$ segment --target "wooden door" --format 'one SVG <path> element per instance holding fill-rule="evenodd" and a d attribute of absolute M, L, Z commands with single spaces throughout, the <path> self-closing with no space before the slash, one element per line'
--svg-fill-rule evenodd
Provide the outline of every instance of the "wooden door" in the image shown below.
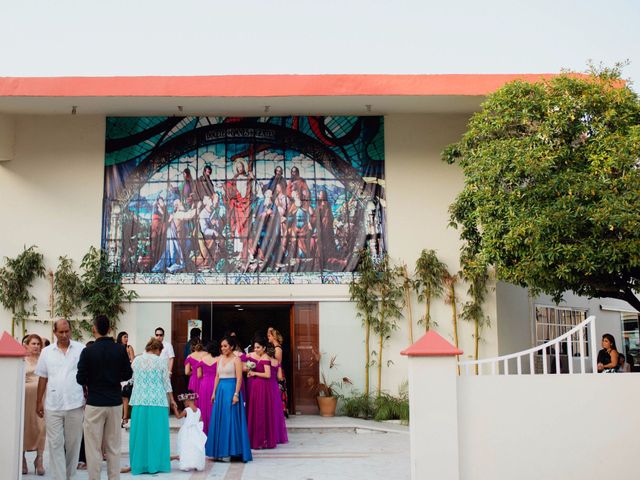
<path fill-rule="evenodd" d="M 186 392 L 188 384 L 188 379 L 185 375 L 184 370 L 184 362 L 185 358 L 184 354 L 185 346 L 188 340 L 187 336 L 188 320 L 198 318 L 199 313 L 197 304 L 181 303 L 172 303 L 172 331 L 171 342 L 174 349 L 175 355 L 171 380 L 174 396 L 176 398 L 178 394 Z"/>
<path fill-rule="evenodd" d="M 319 328 L 318 303 L 295 303 L 294 308 L 294 330 L 292 346 L 295 414 L 317 414 L 318 410 L 314 386 L 319 382 Z"/>

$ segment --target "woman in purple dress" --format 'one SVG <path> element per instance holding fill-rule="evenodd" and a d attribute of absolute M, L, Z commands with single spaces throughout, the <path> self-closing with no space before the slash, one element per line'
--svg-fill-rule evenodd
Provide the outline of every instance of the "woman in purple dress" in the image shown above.
<path fill-rule="evenodd" d="M 217 356 L 218 346 L 217 342 L 213 341 L 206 346 L 206 353 L 203 357 L 198 368 L 199 372 L 200 382 L 198 388 L 198 395 L 202 406 L 201 411 L 204 433 L 208 433 L 210 418 L 212 409 L 211 404 L 211 399 L 214 388 L 218 360 Z"/>
<path fill-rule="evenodd" d="M 279 379 L 281 376 L 281 366 L 277 359 L 272 357 L 271 360 L 271 372 L 272 372 L 270 380 L 273 400 L 273 417 L 275 421 L 276 435 L 276 440 L 278 444 L 288 443 L 288 437 L 284 412 L 282 408 L 281 395 L 281 391 L 279 385 Z"/>
<path fill-rule="evenodd" d="M 188 389 L 189 391 L 197 393 L 199 390 L 200 379 L 198 375 L 202 371 L 198 369 L 200 367 L 202 358 L 207 355 L 207 353 L 200 342 L 198 342 L 193 345 L 193 352 L 187 356 L 184 363 L 185 369 L 185 375 L 189 376 Z M 208 399 L 203 401 L 198 397 L 195 402 L 197 407 L 202 411 L 204 405 L 207 409 L 209 405 Z"/>
<path fill-rule="evenodd" d="M 270 380 L 272 373 L 270 357 L 266 353 L 267 339 L 255 339 L 254 344 L 254 351 L 247 358 L 247 366 L 254 364 L 253 368 L 250 368 L 247 374 L 248 378 L 248 385 L 247 389 L 249 397 L 247 408 L 248 426 L 251 449 L 258 449 L 275 448 L 277 444 L 276 422 L 274 416 L 275 411 L 272 380 Z"/>

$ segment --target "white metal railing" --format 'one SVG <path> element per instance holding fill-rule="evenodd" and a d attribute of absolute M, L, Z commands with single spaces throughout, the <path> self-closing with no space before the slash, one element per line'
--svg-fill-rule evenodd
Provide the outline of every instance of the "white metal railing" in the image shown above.
<path fill-rule="evenodd" d="M 460 369 L 465 375 L 474 374 L 476 367 L 478 374 L 483 375 L 483 366 L 490 366 L 491 375 L 501 374 L 509 375 L 509 362 L 516 360 L 515 372 L 519 375 L 523 374 L 523 362 L 528 360 L 529 374 L 536 374 L 535 358 L 539 353 L 542 360 L 542 374 L 561 374 L 561 356 L 567 356 L 567 373 L 572 374 L 597 373 L 597 350 L 595 326 L 595 316 L 591 316 L 564 334 L 546 343 L 530 349 L 515 353 L 487 359 L 464 361 L 459 362 Z M 578 372 L 574 367 L 573 343 L 575 334 L 579 348 L 577 354 Z M 590 355 L 585 354 L 585 338 L 588 338 Z M 549 360 L 554 361 L 555 372 L 549 372 Z M 560 354 L 563 343 L 566 347 L 566 354 Z M 587 359 L 591 365 L 591 372 L 587 372 Z"/>

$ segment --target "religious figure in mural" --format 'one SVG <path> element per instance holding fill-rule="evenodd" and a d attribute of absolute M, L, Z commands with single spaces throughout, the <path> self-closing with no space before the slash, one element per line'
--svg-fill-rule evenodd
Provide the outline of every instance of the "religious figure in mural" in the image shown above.
<path fill-rule="evenodd" d="M 215 191 L 211 197 L 205 196 L 203 200 L 203 207 L 199 214 L 199 227 L 202 237 L 199 243 L 203 267 L 214 271 L 218 271 L 218 263 L 226 258 L 225 237 L 225 229 L 226 209 L 220 202 L 220 195 Z"/>
<path fill-rule="evenodd" d="M 329 202 L 326 190 L 319 190 L 318 197 L 314 213 L 315 235 L 315 243 L 316 251 L 319 257 L 320 265 L 326 269 L 330 262 L 335 262 L 337 256 L 336 245 L 336 241 L 334 231 L 334 218 L 331 206 Z"/>
<path fill-rule="evenodd" d="M 299 168 L 295 166 L 291 168 L 290 173 L 291 175 L 290 180 L 287 186 L 287 195 L 291 200 L 295 191 L 298 198 L 303 204 L 308 203 L 311 197 L 309 188 L 306 181 L 300 175 Z"/>
<path fill-rule="evenodd" d="M 210 164 L 206 164 L 203 169 L 203 173 L 198 179 L 196 186 L 196 194 L 195 199 L 200 202 L 203 201 L 204 197 L 207 196 L 211 197 L 214 192 L 214 185 L 211 176 L 212 172 L 212 168 Z"/>
<path fill-rule="evenodd" d="M 283 168 L 279 165 L 274 168 L 274 174 L 266 185 L 265 190 L 271 190 L 271 192 L 275 192 L 278 185 L 280 185 L 282 189 L 285 193 L 287 189 L 287 183 L 284 177 L 283 172 Z"/>
<path fill-rule="evenodd" d="M 254 219 L 254 227 L 252 237 L 254 246 L 252 250 L 253 256 L 259 260 L 260 264 L 259 268 L 262 271 L 273 266 L 277 262 L 280 244 L 281 234 L 281 223 L 280 212 L 273 199 L 273 192 L 268 188 L 264 193 L 263 198 L 259 200 Z"/>
<path fill-rule="evenodd" d="M 293 203 L 289 211 L 288 220 L 289 245 L 288 252 L 289 261 L 291 265 L 296 265 L 299 270 L 305 270 L 300 261 L 302 259 L 309 259 L 311 256 L 311 245 L 312 223 L 311 225 L 312 209 L 308 206 L 303 204 L 302 200 L 298 197 L 298 191 L 293 190 L 292 193 Z"/>
<path fill-rule="evenodd" d="M 160 259 L 165 249 L 166 240 L 167 218 L 168 218 L 165 201 L 163 196 L 159 195 L 154 202 L 151 220 L 150 239 L 150 249 L 151 265 L 156 265 Z"/>
<path fill-rule="evenodd" d="M 195 266 L 191 258 L 191 253 L 195 246 L 193 222 L 196 216 L 196 207 L 186 210 L 184 203 L 179 199 L 175 199 L 173 205 L 173 212 L 171 215 L 176 230 L 176 234 L 180 248 L 183 254 L 186 271 L 195 271 Z"/>
<path fill-rule="evenodd" d="M 229 211 L 231 232 L 233 239 L 233 252 L 239 255 L 241 260 L 247 260 L 248 244 L 249 224 L 251 213 L 253 174 L 247 171 L 247 166 L 244 160 L 240 158 L 235 160 L 233 169 L 234 173 L 233 178 L 227 182 L 227 195 Z"/>

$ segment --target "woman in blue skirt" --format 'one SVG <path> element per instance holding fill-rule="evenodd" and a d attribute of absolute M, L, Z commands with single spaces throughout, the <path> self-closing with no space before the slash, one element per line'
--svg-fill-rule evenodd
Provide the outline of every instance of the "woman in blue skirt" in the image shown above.
<path fill-rule="evenodd" d="M 134 359 L 132 365 L 134 384 L 130 402 L 133 407 L 131 422 L 129 443 L 130 451 L 131 473 L 135 475 L 145 473 L 170 472 L 171 468 L 170 460 L 169 417 L 169 405 L 176 412 L 177 406 L 173 396 L 169 376 L 167 360 L 159 357 L 163 347 L 162 341 L 152 338 L 146 345 L 144 354 Z"/>
<path fill-rule="evenodd" d="M 221 355 L 219 359 L 213 393 L 211 400 L 213 404 L 205 451 L 207 456 L 216 459 L 228 457 L 237 458 L 245 462 L 252 460 L 244 403 L 241 392 L 242 380 L 242 361 L 234 354 L 235 342 L 233 337 L 225 336 L 220 344 Z"/>

